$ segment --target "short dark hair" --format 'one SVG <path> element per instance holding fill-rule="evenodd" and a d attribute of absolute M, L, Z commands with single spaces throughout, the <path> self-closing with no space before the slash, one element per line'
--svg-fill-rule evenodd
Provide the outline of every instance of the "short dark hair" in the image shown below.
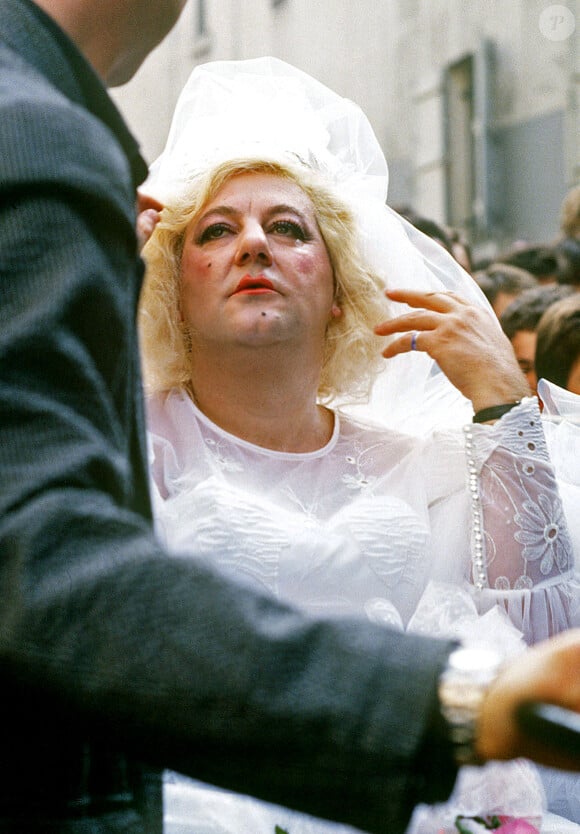
<path fill-rule="evenodd" d="M 546 245 L 536 245 L 513 249 L 502 255 L 499 260 L 503 263 L 518 267 L 526 270 L 539 278 L 556 275 L 558 271 L 558 260 L 553 247 Z"/>
<path fill-rule="evenodd" d="M 494 262 L 481 271 L 475 272 L 474 278 L 492 306 L 500 292 L 514 295 L 523 291 L 537 286 L 537 279 L 530 273 L 520 268 L 498 262 Z"/>
<path fill-rule="evenodd" d="M 521 330 L 536 331 L 539 322 L 546 310 L 554 304 L 574 292 L 571 286 L 553 284 L 555 285 L 540 285 L 524 291 L 507 306 L 501 315 L 499 320 L 503 330 L 510 340 Z"/>
<path fill-rule="evenodd" d="M 448 252 L 452 253 L 452 249 L 451 240 L 445 229 L 432 219 L 415 215 L 408 218 L 414 227 L 425 234 L 429 237 L 440 242 Z"/>
<path fill-rule="evenodd" d="M 573 291 L 570 295 L 551 305 L 541 318 L 537 328 L 537 343 L 535 357 L 535 366 L 538 379 L 543 378 L 566 389 L 572 367 L 580 355 L 580 292 Z"/>
<path fill-rule="evenodd" d="M 557 280 L 559 284 L 565 284 L 580 287 L 580 239 L 569 237 L 560 240 L 555 248 L 556 255 L 558 259 L 559 267 L 557 275 Z"/>

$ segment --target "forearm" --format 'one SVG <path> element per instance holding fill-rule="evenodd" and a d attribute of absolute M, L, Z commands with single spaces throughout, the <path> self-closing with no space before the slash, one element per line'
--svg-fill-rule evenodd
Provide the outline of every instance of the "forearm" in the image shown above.
<path fill-rule="evenodd" d="M 100 519 L 94 505 L 92 519 L 68 511 L 59 528 L 52 517 L 49 527 L 56 535 L 46 542 L 47 517 L 40 514 L 41 505 L 31 505 L 29 515 L 20 517 L 28 544 L 40 561 L 26 595 L 17 587 L 21 602 L 2 648 L 4 678 L 44 693 L 37 703 L 38 716 L 52 717 L 51 699 L 65 705 L 69 721 L 76 715 L 95 735 L 113 735 L 116 743 L 147 760 L 218 784 L 362 827 L 367 831 L 400 830 L 415 801 L 446 798 L 455 776 L 452 762 L 440 753 L 438 779 L 429 785 L 423 768 L 437 752 L 436 739 L 429 739 L 427 715 L 434 705 L 437 675 L 449 648 L 442 644 L 405 638 L 369 624 L 311 622 L 271 600 L 225 580 L 209 566 L 164 556 L 143 526 L 103 509 Z M 99 541 L 98 530 L 116 529 L 115 541 Z M 65 504 L 79 507 L 81 495 L 67 494 Z M 83 532 L 92 529 L 92 548 Z M 84 554 L 73 561 L 68 551 Z"/>
<path fill-rule="evenodd" d="M 466 429 L 466 447 L 472 520 L 472 581 L 489 603 L 493 597 L 517 617 L 516 625 L 525 631 L 528 640 L 534 641 L 534 626 L 542 637 L 570 624 L 568 610 L 572 599 L 567 587 L 573 580 L 573 558 L 571 542 L 554 473 L 547 450 L 539 413 L 533 400 L 509 411 L 494 427 L 474 426 Z M 518 598 L 511 607 L 511 597 Z M 555 612 L 548 613 L 551 604 Z"/>

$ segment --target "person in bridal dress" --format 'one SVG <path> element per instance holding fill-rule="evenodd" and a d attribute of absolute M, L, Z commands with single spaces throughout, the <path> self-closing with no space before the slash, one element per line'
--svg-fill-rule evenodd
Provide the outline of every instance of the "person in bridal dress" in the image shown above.
<path fill-rule="evenodd" d="M 153 166 L 146 189 L 166 207 L 143 251 L 147 272 L 140 312 L 141 343 L 147 392 L 150 466 L 157 530 L 173 553 L 194 553 L 314 615 L 361 616 L 399 629 L 455 637 L 468 644 L 493 646 L 505 659 L 577 622 L 578 579 L 566 516 L 545 439 L 539 410 L 495 316 L 472 279 L 440 248 L 386 207 L 387 167 L 375 136 L 360 109 L 282 61 L 267 59 L 209 64 L 196 69 L 182 94 L 164 155 Z M 546 812 L 544 792 L 535 767 L 523 761 L 462 768 L 454 794 L 446 805 L 418 808 L 409 831 L 451 831 L 456 814 L 500 813 L 528 819 L 544 831 L 580 831 L 580 827 Z M 290 834 L 318 834 L 351 830 L 168 774 L 166 831 L 211 834 L 273 834 L 277 826 Z"/>

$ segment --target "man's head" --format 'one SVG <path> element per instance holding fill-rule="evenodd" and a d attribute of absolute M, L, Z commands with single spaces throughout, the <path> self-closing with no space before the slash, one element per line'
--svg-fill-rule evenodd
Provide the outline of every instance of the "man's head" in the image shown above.
<path fill-rule="evenodd" d="M 516 246 L 498 258 L 502 263 L 517 267 L 531 273 L 540 284 L 547 284 L 556 283 L 559 265 L 553 245 L 526 245 L 524 246 Z"/>
<path fill-rule="evenodd" d="M 474 273 L 474 278 L 487 298 L 499 318 L 508 305 L 522 292 L 537 286 L 538 282 L 532 274 L 520 268 L 493 261 L 486 269 Z"/>
<path fill-rule="evenodd" d="M 551 305 L 541 318 L 537 328 L 537 344 L 535 358 L 538 377 L 546 379 L 576 394 L 580 394 L 580 292 L 572 292 L 569 296 Z"/>
<path fill-rule="evenodd" d="M 555 249 L 559 263 L 558 283 L 572 286 L 576 289 L 580 289 L 580 237 L 568 237 L 562 239 L 556 244 Z"/>
<path fill-rule="evenodd" d="M 36 4 L 54 19 L 76 44 L 108 86 L 116 86 L 126 83 L 133 76 L 149 53 L 161 42 L 176 22 L 187 0 L 97 0 L 33 0 Z"/>
<path fill-rule="evenodd" d="M 537 336 L 536 332 L 539 322 L 545 311 L 558 301 L 574 292 L 572 288 L 564 285 L 541 285 L 522 292 L 506 307 L 499 320 L 503 330 L 510 340 L 517 360 L 531 387 L 535 393 L 538 379 L 535 362 Z"/>

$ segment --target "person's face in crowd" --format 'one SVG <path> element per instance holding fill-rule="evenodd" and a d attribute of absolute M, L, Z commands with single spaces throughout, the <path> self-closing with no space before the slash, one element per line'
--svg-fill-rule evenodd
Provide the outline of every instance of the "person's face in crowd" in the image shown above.
<path fill-rule="evenodd" d="M 580 355 L 575 361 L 571 367 L 566 386 L 567 390 L 573 393 L 580 395 Z"/>
<path fill-rule="evenodd" d="M 519 365 L 525 376 L 534 394 L 536 393 L 537 385 L 537 378 L 535 370 L 535 354 L 537 337 L 535 331 L 523 330 L 519 330 L 514 335 L 511 340 L 515 355 Z"/>
<path fill-rule="evenodd" d="M 280 176 L 264 173 L 249 173 L 236 176 L 228 180 L 186 229 L 182 261 L 181 309 L 184 320 L 190 327 L 193 343 L 198 345 L 214 342 L 256 346 L 307 339 L 322 343 L 329 320 L 340 313 L 333 303 L 334 293 L 333 271 L 327 250 L 318 227 L 312 202 L 297 184 Z"/>
<path fill-rule="evenodd" d="M 492 305 L 497 317 L 500 318 L 505 309 L 518 297 L 517 293 L 514 294 L 505 292 L 500 290 L 496 295 Z"/>
<path fill-rule="evenodd" d="M 462 242 L 458 241 L 454 241 L 452 244 L 452 253 L 456 261 L 461 265 L 464 270 L 470 274 L 472 273 L 472 263 L 468 251 Z"/>

